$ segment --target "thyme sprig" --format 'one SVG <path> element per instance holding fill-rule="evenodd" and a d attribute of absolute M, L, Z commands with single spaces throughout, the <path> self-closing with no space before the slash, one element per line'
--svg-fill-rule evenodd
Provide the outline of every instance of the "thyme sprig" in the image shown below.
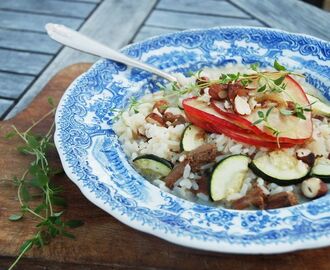
<path fill-rule="evenodd" d="M 270 125 L 268 118 L 270 114 L 275 107 L 271 106 L 265 113 L 263 111 L 259 111 L 257 112 L 259 119 L 252 123 L 252 125 L 257 125 L 263 122 L 264 123 L 264 127 L 268 129 L 272 132 L 273 136 L 275 136 L 277 139 L 277 143 L 279 148 L 280 148 L 279 139 L 281 132 L 282 131 L 280 131 L 274 127 Z"/>
<path fill-rule="evenodd" d="M 291 116 L 295 116 L 301 119 L 306 120 L 305 112 L 310 112 L 312 111 L 311 107 L 315 102 L 309 105 L 305 106 L 303 106 L 298 103 L 294 102 L 293 104 L 293 108 L 291 109 L 280 109 L 280 113 L 283 115 L 288 116 L 293 115 Z"/>
<path fill-rule="evenodd" d="M 124 108 L 111 108 L 109 111 L 113 112 L 114 114 L 111 119 L 115 121 L 118 120 L 126 110 L 131 111 L 131 110 L 135 113 L 139 113 L 138 107 L 143 103 L 135 97 L 133 96 L 131 97 L 130 98 L 128 104 L 128 109 L 126 107 Z"/>
<path fill-rule="evenodd" d="M 172 82 L 169 86 L 165 86 L 159 85 L 161 91 L 163 91 L 163 94 L 164 98 L 169 98 L 173 97 L 178 98 L 185 95 L 189 94 L 193 94 L 195 96 L 199 96 L 200 94 L 200 87 L 198 84 L 194 83 L 189 84 L 185 86 L 181 86 L 176 82 Z M 197 73 L 200 74 L 200 72 Z"/>
<path fill-rule="evenodd" d="M 251 70 L 255 72 L 249 74 L 237 72 L 238 73 L 224 73 L 220 75 L 218 79 L 214 80 L 203 80 L 203 77 L 201 76 L 201 72 L 197 72 L 194 76 L 201 81 L 199 84 L 200 87 L 208 87 L 213 84 L 227 84 L 240 82 L 244 87 L 248 87 L 252 83 L 256 83 L 257 92 L 262 93 L 270 92 L 271 93 L 280 93 L 286 90 L 286 85 L 283 81 L 287 75 L 294 75 L 298 76 L 303 77 L 303 75 L 289 71 L 275 60 L 273 66 L 276 71 L 259 71 L 259 63 L 255 63 L 250 65 Z"/>
<path fill-rule="evenodd" d="M 17 196 L 20 206 L 20 212 L 11 215 L 8 219 L 14 222 L 22 220 L 27 214 L 40 221 L 36 226 L 36 231 L 33 236 L 25 241 L 19 248 L 19 254 L 8 270 L 12 270 L 26 253 L 34 247 L 42 247 L 49 244 L 54 237 L 61 236 L 72 238 L 75 236 L 66 229 L 80 227 L 84 223 L 79 220 L 63 220 L 63 215 L 64 211 L 58 209 L 63 209 L 66 204 L 64 199 L 60 195 L 61 189 L 51 182 L 51 178 L 63 170 L 54 169 L 50 164 L 48 157 L 48 152 L 51 148 L 55 148 L 52 139 L 52 135 L 54 127 L 54 120 L 45 135 L 36 135 L 32 133 L 33 129 L 43 121 L 49 117 L 53 116 L 56 108 L 51 98 L 48 101 L 52 108 L 49 112 L 24 131 L 20 131 L 16 126 L 12 125 L 12 130 L 5 135 L 5 138 L 9 139 L 16 136 L 22 140 L 23 144 L 16 149 L 22 154 L 32 156 L 33 160 L 29 165 L 28 169 L 23 173 L 21 177 L 14 177 L 13 182 L 17 187 Z M 36 191 L 38 196 L 34 196 Z"/>
<path fill-rule="evenodd" d="M 277 71 L 260 71 L 258 63 L 251 64 L 250 68 L 253 72 L 248 74 L 239 72 L 235 73 L 224 73 L 220 75 L 218 79 L 210 80 L 202 76 L 202 70 L 198 70 L 197 72 L 189 72 L 187 76 L 196 77 L 196 82 L 185 86 L 181 86 L 175 82 L 165 86 L 159 83 L 157 85 L 162 92 L 163 90 L 163 98 L 176 98 L 178 102 L 180 97 L 190 94 L 197 96 L 201 95 L 201 90 L 216 84 L 233 84 L 238 82 L 248 89 L 253 90 L 255 89 L 257 93 L 261 94 L 272 93 L 282 93 L 287 96 L 291 103 L 295 104 L 293 110 L 286 108 L 281 108 L 280 113 L 285 116 L 292 115 L 302 119 L 306 119 L 305 112 L 310 111 L 310 106 L 304 107 L 300 104 L 296 102 L 286 90 L 287 85 L 285 81 L 286 76 L 293 75 L 303 77 L 305 76 L 288 70 L 276 60 L 273 62 L 273 68 Z M 141 101 L 137 101 L 135 98 L 131 98 L 128 108 L 136 113 L 139 112 L 137 108 L 141 103 Z M 125 109 L 112 109 L 117 112 L 115 119 L 121 116 Z M 275 129 L 273 133 L 277 133 Z M 271 129 L 273 128 L 269 127 L 267 128 Z"/>

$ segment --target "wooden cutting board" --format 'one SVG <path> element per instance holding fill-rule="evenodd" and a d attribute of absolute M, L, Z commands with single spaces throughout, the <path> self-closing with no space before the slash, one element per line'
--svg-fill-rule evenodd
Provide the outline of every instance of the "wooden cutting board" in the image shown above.
<path fill-rule="evenodd" d="M 78 188 L 64 175 L 53 179 L 57 184 L 63 186 L 65 197 L 68 203 L 66 218 L 81 219 L 85 221 L 85 226 L 73 230 L 77 240 L 62 238 L 55 239 L 52 244 L 41 249 L 32 249 L 21 262 L 16 269 L 29 270 L 41 269 L 58 270 L 68 269 L 72 270 L 93 269 L 99 270 L 104 269 L 213 269 L 231 270 L 235 269 L 254 270 L 282 269 L 299 270 L 311 269 L 326 270 L 330 269 L 330 247 L 326 248 L 302 251 L 276 255 L 235 255 L 200 251 L 175 245 L 155 237 L 135 230 L 121 223 L 89 202 L 80 192 Z M 17 153 L 16 148 L 19 142 L 15 139 L 10 141 L 4 140 L 2 135 L 14 124 L 20 129 L 28 128 L 33 121 L 38 119 L 50 110 L 46 99 L 50 96 L 58 101 L 67 87 L 76 77 L 89 68 L 90 64 L 76 64 L 66 68 L 58 73 L 46 86 L 41 93 L 28 108 L 13 119 L 1 123 L 0 153 L 1 157 L 0 164 L 0 269 L 7 269 L 18 253 L 17 249 L 33 232 L 36 221 L 28 217 L 15 223 L 8 221 L 8 215 L 17 212 L 19 208 L 16 196 L 16 189 L 7 180 L 16 175 L 19 176 L 23 173 L 29 162 L 26 157 Z M 38 128 L 37 132 L 44 133 L 48 129 L 52 120 L 48 119 Z M 55 152 L 51 155 L 53 162 L 60 163 Z"/>

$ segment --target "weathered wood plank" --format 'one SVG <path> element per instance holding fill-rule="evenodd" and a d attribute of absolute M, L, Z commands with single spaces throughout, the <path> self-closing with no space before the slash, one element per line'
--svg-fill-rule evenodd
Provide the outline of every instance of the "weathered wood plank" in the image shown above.
<path fill-rule="evenodd" d="M 260 1 L 256 0 L 231 0 L 232 3 L 240 7 L 248 12 L 271 27 L 285 30 L 295 32 L 303 33 L 315 36 L 326 40 L 330 40 L 330 13 L 322 10 L 311 5 L 295 0 Z"/>
<path fill-rule="evenodd" d="M 10 71 L 18 73 L 22 73 L 32 75 L 36 75 L 40 73 L 40 72 L 46 65 L 51 60 L 52 56 L 33 53 L 15 51 L 0 49 L 0 71 Z"/>
<path fill-rule="evenodd" d="M 159 9 L 178 11 L 187 12 L 191 12 L 199 14 L 213 15 L 228 16 L 244 18 L 252 18 L 250 16 L 231 4 L 225 1 L 206 0 L 202 1 L 198 0 L 192 0 L 188 1 L 184 0 L 160 0 L 156 8 Z"/>
<path fill-rule="evenodd" d="M 0 0 L 0 9 L 16 11 L 36 12 L 41 13 L 53 15 L 72 16 L 76 17 L 83 18 L 87 17 L 94 8 L 96 4 L 89 3 L 75 2 L 71 2 L 65 1 L 67 2 L 53 0 L 51 1 L 29 0 L 20 1 L 4 0 Z"/>
<path fill-rule="evenodd" d="M 13 103 L 13 101 L 9 100 L 0 99 L 0 119 L 2 116 Z"/>
<path fill-rule="evenodd" d="M 49 22 L 55 23 L 64 24 L 73 28 L 76 29 L 82 24 L 83 20 L 81 19 L 71 18 L 57 17 L 45 15 L 33 14 L 29 14 L 18 12 L 6 11 L 0 10 L 0 24 L 2 28 L 37 31 L 44 32 L 44 25 Z"/>
<path fill-rule="evenodd" d="M 180 29 L 174 30 L 176 29 L 170 28 L 172 29 L 156 27 L 148 26 L 143 26 L 135 37 L 133 41 L 136 42 L 144 40 L 150 37 L 173 32 L 178 31 L 180 31 Z"/>
<path fill-rule="evenodd" d="M 180 29 L 197 28 L 211 27 L 218 26 L 239 25 L 250 26 L 262 26 L 262 24 L 256 20 L 251 19 L 247 19 L 224 17 L 201 15 L 190 14 L 159 10 L 154 10 L 150 16 L 147 20 L 145 24 L 153 26 L 167 27 Z"/>
<path fill-rule="evenodd" d="M 99 3 L 104 0 L 59 0 L 57 1 L 62 1 L 69 2 L 67 1 L 74 2 L 79 2 L 94 3 Z"/>
<path fill-rule="evenodd" d="M 142 0 L 138 1 L 124 0 L 119 1 L 115 0 L 104 0 L 98 7 L 97 9 L 82 27 L 81 32 L 97 40 L 106 44 L 115 49 L 120 48 L 128 43 L 134 36 L 136 32 L 144 21 L 146 16 L 147 16 L 156 3 L 156 0 Z M 52 76 L 58 72 L 61 69 L 73 63 L 82 62 L 93 62 L 97 60 L 97 57 L 92 56 L 78 52 L 69 48 L 64 48 L 38 79 L 37 79 L 29 90 L 18 103 L 12 111 L 8 114 L 7 119 L 13 116 L 18 112 L 25 108 L 41 90 Z M 112 14 L 120 14 L 120 16 L 109 16 Z"/>
<path fill-rule="evenodd" d="M 0 95 L 1 97 L 14 98 L 18 98 L 20 94 L 24 91 L 33 80 L 36 77 L 25 75 L 20 75 L 16 74 L 4 73 L 0 72 Z"/>
<path fill-rule="evenodd" d="M 50 39 L 46 34 L 33 32 L 28 32 L 18 31 L 14 30 L 0 29 L 0 47 L 5 48 L 17 50 L 21 50 L 39 52 L 54 54 L 57 53 L 61 46 L 60 44 Z"/>

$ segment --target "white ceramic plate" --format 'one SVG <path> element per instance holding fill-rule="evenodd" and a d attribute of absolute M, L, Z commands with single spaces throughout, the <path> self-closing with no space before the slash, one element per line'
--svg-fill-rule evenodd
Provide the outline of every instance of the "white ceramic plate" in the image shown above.
<path fill-rule="evenodd" d="M 140 97 L 146 89 L 156 89 L 157 78 L 144 71 L 128 68 L 124 65 L 107 60 L 100 60 L 88 71 L 75 80 L 65 93 L 57 109 L 55 141 L 66 173 L 88 199 L 98 206 L 124 223 L 134 228 L 154 235 L 171 242 L 189 247 L 222 252 L 241 253 L 277 253 L 309 248 L 322 247 L 330 244 L 330 195 L 311 202 L 292 207 L 267 211 L 238 211 L 211 207 L 195 204 L 161 191 L 141 177 L 134 169 L 125 155 L 112 128 L 112 109 L 125 107 L 130 96 Z M 317 88 L 329 99 L 330 95 L 330 44 L 326 42 L 312 37 L 268 29 L 258 28 L 227 27 L 188 31 L 161 36 L 126 47 L 123 52 L 134 58 L 139 59 L 169 72 L 180 72 L 195 71 L 205 67 L 219 67 L 230 63 L 247 64 L 258 62 L 264 67 L 271 66 L 275 58 L 281 63 L 293 70 L 298 70 L 306 75 L 306 80 Z"/>

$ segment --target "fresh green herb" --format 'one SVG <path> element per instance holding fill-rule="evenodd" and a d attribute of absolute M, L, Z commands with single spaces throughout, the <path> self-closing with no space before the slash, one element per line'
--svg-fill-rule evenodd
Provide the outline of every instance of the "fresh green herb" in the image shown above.
<path fill-rule="evenodd" d="M 305 117 L 304 112 L 309 112 L 311 111 L 311 107 L 309 106 L 304 107 L 297 103 L 295 103 L 294 111 L 293 115 L 295 115 L 297 117 L 301 119 L 306 120 L 306 115 Z"/>
<path fill-rule="evenodd" d="M 173 82 L 167 87 L 163 89 L 162 89 L 164 94 L 164 98 L 169 98 L 173 97 L 178 99 L 180 97 L 187 94 L 192 93 L 193 93 L 194 96 L 196 96 L 200 95 L 200 86 L 196 83 L 190 84 L 186 86 L 183 87 L 178 84 L 177 82 Z M 204 80 L 201 84 L 202 86 L 205 82 L 207 84 L 206 80 L 204 83 Z"/>
<path fill-rule="evenodd" d="M 281 86 L 282 85 L 285 78 L 285 76 L 282 76 L 277 79 L 273 80 L 274 84 L 278 86 Z M 284 88 L 282 88 L 284 91 L 285 87 L 287 86 L 284 86 Z"/>
<path fill-rule="evenodd" d="M 242 76 L 239 71 L 238 73 L 221 74 L 218 81 L 216 82 L 222 84 L 235 83 L 239 81 L 241 78 Z M 249 80 L 245 80 L 246 83 Z M 212 83 L 214 83 L 213 81 Z"/>
<path fill-rule="evenodd" d="M 283 65 L 279 64 L 280 63 L 276 60 L 275 59 L 273 67 L 278 71 L 286 71 L 286 69 Z"/>
<path fill-rule="evenodd" d="M 264 92 L 266 89 L 266 84 L 263 85 L 257 89 L 257 92 Z"/>
<path fill-rule="evenodd" d="M 257 112 L 259 119 L 252 123 L 252 125 L 257 125 L 263 122 L 264 122 L 264 126 L 272 132 L 273 136 L 275 136 L 277 139 L 277 143 L 279 148 L 280 148 L 279 139 L 281 132 L 275 128 L 271 126 L 268 120 L 268 118 L 271 112 L 274 108 L 275 107 L 271 107 L 264 113 L 263 111 L 259 111 Z"/>
<path fill-rule="evenodd" d="M 302 76 L 302 75 L 294 73 L 288 70 L 275 59 L 273 66 L 276 71 L 274 72 L 261 72 L 259 69 L 259 63 L 254 63 L 249 66 L 255 72 L 250 74 L 233 73 L 225 74 L 221 74 L 218 80 L 206 81 L 200 80 L 198 84 L 199 88 L 204 88 L 208 87 L 213 84 L 233 84 L 238 82 L 242 84 L 244 87 L 248 87 L 250 83 L 254 82 L 254 88 L 255 86 L 258 93 L 283 93 L 290 97 L 290 95 L 286 91 L 287 84 L 284 82 L 287 75 L 291 75 Z M 283 115 L 293 115 L 297 117 L 302 119 L 306 119 L 304 112 L 308 111 L 308 108 L 301 108 L 303 107 L 296 102 L 296 108 L 292 113 L 282 109 L 281 111 Z M 259 119 L 258 122 L 263 121 Z"/>
<path fill-rule="evenodd" d="M 221 74 L 218 80 L 203 81 L 197 85 L 201 88 L 208 87 L 213 84 L 227 84 L 240 82 L 243 86 L 247 87 L 251 82 L 256 82 L 257 92 L 262 93 L 270 92 L 276 93 L 280 93 L 285 91 L 286 85 L 284 82 L 286 76 L 290 74 L 301 76 L 301 75 L 286 70 L 286 68 L 280 64 L 275 60 L 273 67 L 277 70 L 274 72 L 261 72 L 259 69 L 259 63 L 255 63 L 250 65 L 250 67 L 255 73 L 247 74 L 235 73 Z M 200 79 L 199 77 L 196 78 Z"/>
<path fill-rule="evenodd" d="M 143 103 L 136 98 L 134 96 L 129 99 L 128 110 L 128 111 L 132 111 L 131 110 L 135 113 L 139 113 L 138 107 Z M 114 114 L 112 118 L 114 121 L 118 120 L 127 109 L 125 108 L 120 109 L 116 108 L 112 108 L 108 110 L 110 111 Z"/>
<path fill-rule="evenodd" d="M 197 72 L 188 71 L 186 74 L 190 77 L 200 78 L 201 76 L 201 74 L 203 70 L 201 69 L 199 70 L 195 71 Z"/>
<path fill-rule="evenodd" d="M 50 243 L 51 239 L 60 236 L 75 238 L 67 229 L 77 227 L 83 225 L 82 221 L 75 220 L 63 221 L 63 211 L 59 211 L 54 205 L 65 205 L 64 200 L 59 194 L 61 189 L 53 184 L 51 180 L 54 175 L 63 171 L 51 167 L 47 155 L 49 150 L 55 146 L 52 140 L 52 135 L 54 127 L 54 120 L 45 135 L 36 135 L 32 133 L 33 129 L 44 120 L 54 115 L 55 107 L 53 100 L 49 97 L 48 102 L 52 107 L 52 110 L 46 114 L 25 131 L 19 131 L 16 126 L 12 126 L 12 131 L 6 134 L 7 139 L 17 136 L 23 141 L 23 145 L 16 148 L 21 154 L 33 156 L 33 160 L 27 169 L 20 178 L 14 177 L 13 182 L 17 187 L 17 196 L 21 209 L 20 213 L 12 214 L 8 219 L 14 222 L 18 222 L 24 219 L 28 213 L 41 221 L 36 226 L 36 231 L 34 235 L 23 243 L 19 249 L 19 255 L 9 268 L 11 270 L 16 266 L 19 261 L 28 251 L 34 247 L 42 247 Z M 32 207 L 36 202 L 35 198 L 39 198 L 39 205 Z M 35 196 L 36 189 L 38 196 Z"/>
<path fill-rule="evenodd" d="M 293 105 L 290 107 L 294 107 L 291 109 L 280 109 L 280 113 L 283 115 L 287 116 L 292 115 L 304 120 L 306 120 L 305 112 L 310 112 L 311 110 L 311 105 L 313 104 L 304 107 L 299 104 L 300 103 L 292 102 Z"/>
<path fill-rule="evenodd" d="M 164 111 L 170 106 L 166 104 L 163 105 L 159 106 L 159 110 Z"/>
<path fill-rule="evenodd" d="M 258 72 L 258 71 L 260 64 L 257 62 L 252 64 L 251 63 L 250 67 L 253 71 Z"/>
<path fill-rule="evenodd" d="M 141 103 L 137 100 L 137 98 L 133 96 L 133 97 L 130 98 L 130 101 L 129 110 L 133 110 L 136 114 L 137 113 L 139 112 L 137 108 Z"/>
<path fill-rule="evenodd" d="M 270 107 L 266 112 L 265 114 L 263 111 L 259 111 L 257 112 L 259 119 L 254 122 L 253 121 L 253 125 L 256 125 L 262 122 L 268 123 L 268 117 L 271 112 L 274 108 L 275 107 Z"/>
<path fill-rule="evenodd" d="M 288 70 L 275 59 L 273 66 L 276 71 L 272 72 L 261 72 L 259 69 L 259 63 L 253 63 L 250 67 L 254 73 L 248 74 L 238 72 L 236 73 L 221 74 L 217 80 L 208 80 L 201 76 L 202 70 L 198 70 L 197 72 L 189 72 L 190 75 L 196 78 L 196 82 L 185 86 L 180 86 L 176 81 L 166 86 L 162 85 L 158 83 L 157 85 L 164 94 L 164 98 L 168 98 L 173 97 L 179 99 L 182 95 L 192 94 L 195 96 L 201 95 L 201 89 L 204 89 L 214 84 L 232 84 L 239 83 L 246 87 L 253 83 L 250 87 L 255 88 L 258 93 L 284 93 L 290 97 L 286 91 L 286 83 L 284 82 L 287 75 L 293 75 L 302 76 L 302 75 L 294 73 Z M 294 115 L 304 120 L 304 113 L 306 109 L 301 110 L 298 103 L 296 109 L 292 114 L 282 109 L 281 111 L 283 115 Z M 131 98 L 128 108 L 138 114 L 138 110 L 137 107 L 142 103 L 133 98 Z M 117 110 L 116 108 L 111 110 L 117 112 L 115 118 L 119 118 L 126 109 Z M 265 121 L 260 118 L 258 123 Z"/>

